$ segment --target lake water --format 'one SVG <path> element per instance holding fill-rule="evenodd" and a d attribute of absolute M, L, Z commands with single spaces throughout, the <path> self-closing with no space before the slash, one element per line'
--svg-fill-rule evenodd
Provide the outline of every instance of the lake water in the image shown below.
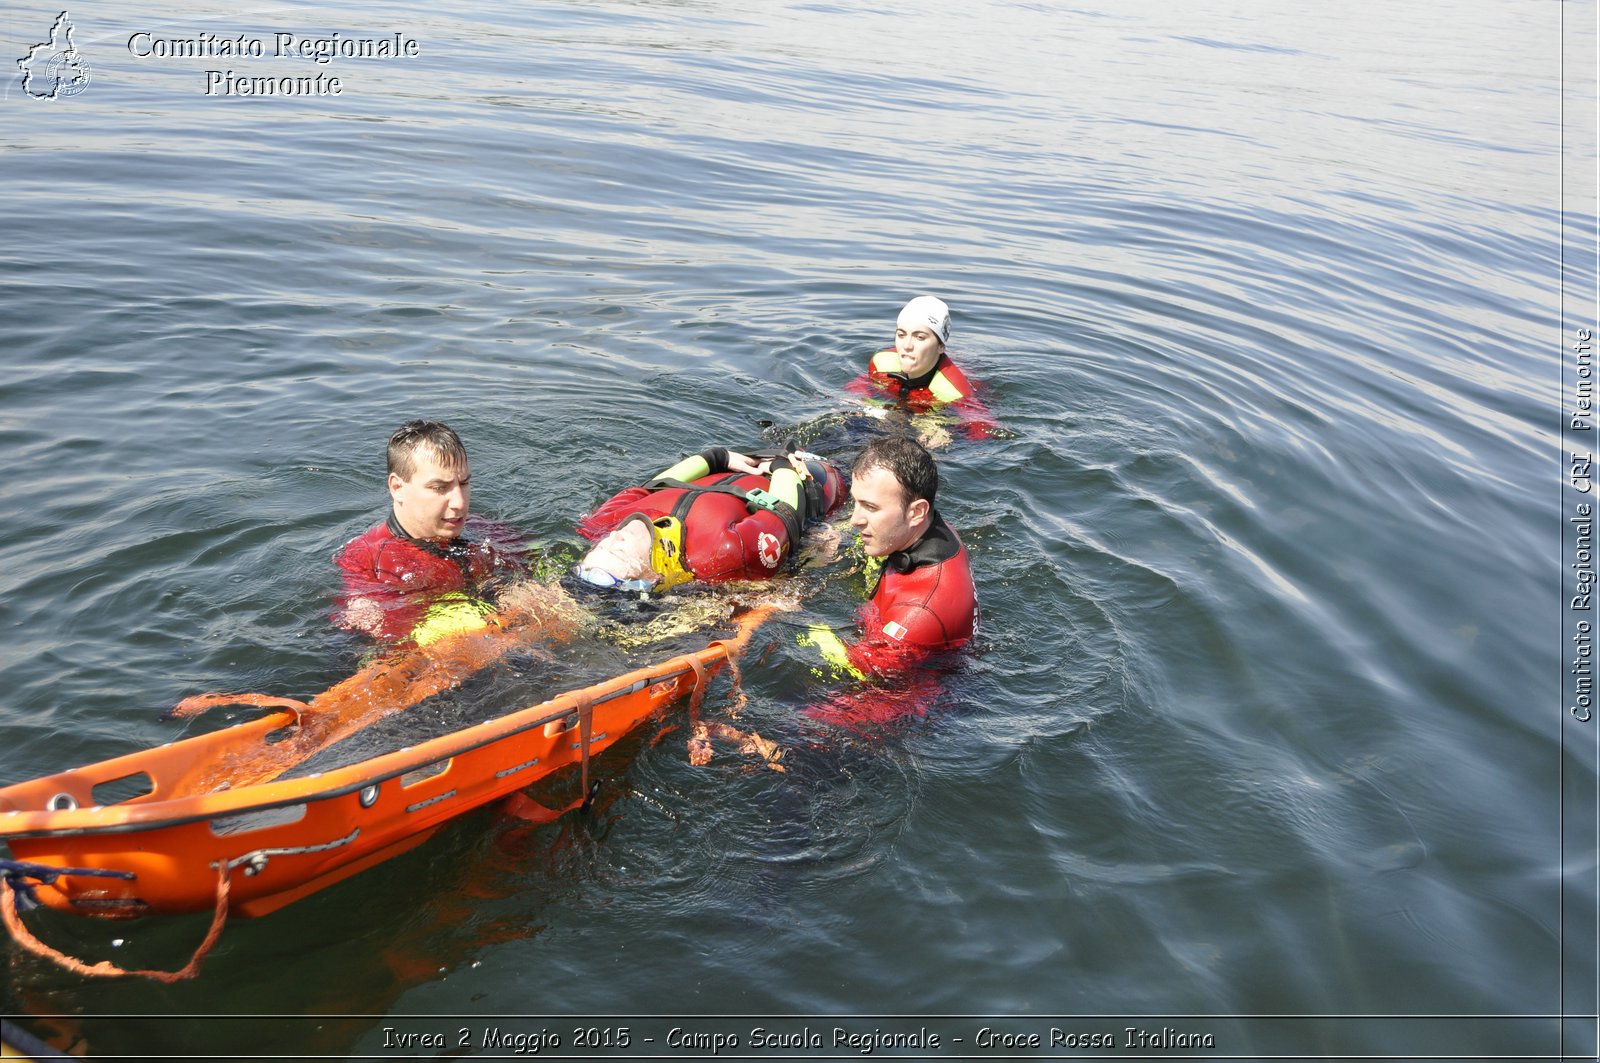
<path fill-rule="evenodd" d="M 197 980 L 178 985 L 78 979 L 6 946 L 0 1002 L 31 1029 L 83 1037 L 95 1057 L 400 1058 L 393 1032 L 466 1034 L 479 1055 L 485 1031 L 561 1034 L 542 1054 L 702 1057 L 667 1036 L 737 1034 L 739 1054 L 770 1057 L 751 1030 L 932 1030 L 943 1043 L 877 1054 L 1141 1057 L 1125 1029 L 1211 1039 L 1158 1057 L 1593 1057 L 1596 1043 L 1596 723 L 1577 719 L 1592 613 L 1569 602 L 1592 574 L 1568 454 L 1592 451 L 1593 432 L 1568 427 L 1595 313 L 1594 3 L 1197 4 L 536 2 L 217 5 L 74 5 L 73 37 L 91 80 L 45 101 L 10 82 L 0 127 L 6 166 L 0 417 L 8 533 L 0 543 L 0 778 L 8 783 L 182 736 L 159 712 L 186 695 L 217 688 L 309 696 L 354 669 L 361 648 L 328 626 L 333 551 L 383 512 L 382 440 L 413 415 L 447 419 L 472 449 L 476 510 L 558 543 L 593 503 L 689 451 L 826 420 L 908 296 L 933 291 L 954 307 L 953 355 L 986 389 L 1008 437 L 942 448 L 940 508 L 971 549 L 987 632 L 924 722 L 872 742 L 842 738 L 775 776 L 730 753 L 691 769 L 678 742 L 636 743 L 608 758 L 600 810 L 529 833 L 476 813 L 412 853 L 263 919 L 232 922 Z M 76 956 L 176 968 L 204 932 L 204 916 L 95 923 L 46 913 L 32 925 Z M 849 619 L 849 596 L 832 586 L 786 624 L 763 628 L 747 682 L 756 718 L 778 723 L 826 693 L 806 673 L 792 622 Z M 274 59 L 275 33 L 323 36 L 414 38 L 419 54 L 386 59 Z M 208 95 L 208 69 L 251 77 L 339 77 L 338 96 Z M 60 8 L 23 1 L 0 20 L 8 61 L 47 39 Z M 261 39 L 262 58 L 161 56 L 150 41 Z M 633 1044 L 585 1050 L 574 1029 L 629 1027 Z M 1046 1043 L 982 1047 L 984 1026 Z M 857 1057 L 829 1041 L 790 1058 Z"/>

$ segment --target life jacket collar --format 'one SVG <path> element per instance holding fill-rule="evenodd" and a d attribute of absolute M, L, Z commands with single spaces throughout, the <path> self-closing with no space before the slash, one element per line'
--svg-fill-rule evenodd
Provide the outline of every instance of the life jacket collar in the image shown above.
<path fill-rule="evenodd" d="M 388 530 L 394 538 L 411 544 L 435 556 L 452 562 L 460 568 L 464 578 L 471 579 L 471 556 L 475 548 L 473 542 L 463 537 L 443 542 L 415 537 L 406 532 L 400 523 L 396 514 L 391 507 L 386 524 Z"/>
<path fill-rule="evenodd" d="M 941 353 L 931 368 L 925 373 L 913 378 L 904 373 L 898 373 L 892 372 L 887 374 L 889 378 L 901 384 L 906 391 L 910 391 L 927 388 L 947 362 L 947 356 Z"/>
<path fill-rule="evenodd" d="M 954 557 L 960 549 L 959 541 L 940 515 L 934 511 L 928 528 L 917 542 L 902 550 L 893 552 L 884 559 L 885 568 L 904 574 L 925 566 L 942 562 Z"/>

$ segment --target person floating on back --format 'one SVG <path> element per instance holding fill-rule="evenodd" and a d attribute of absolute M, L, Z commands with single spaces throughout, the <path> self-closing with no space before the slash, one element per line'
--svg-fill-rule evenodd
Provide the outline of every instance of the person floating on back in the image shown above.
<path fill-rule="evenodd" d="M 956 366 L 945 351 L 951 329 L 950 308 L 937 297 L 925 295 L 911 299 L 900 312 L 896 321 L 895 345 L 871 356 L 866 371 L 848 386 L 850 393 L 865 396 L 882 393 L 916 414 L 947 408 L 958 416 L 969 439 L 981 439 L 998 433 L 998 425 L 978 393 L 978 387 Z"/>
<path fill-rule="evenodd" d="M 344 582 L 334 620 L 341 626 L 391 643 L 408 639 L 423 646 L 451 633 L 482 627 L 493 608 L 485 599 L 488 581 L 517 567 L 517 545 L 507 529 L 469 517 L 471 472 L 466 450 L 457 433 L 441 422 L 416 419 L 400 427 L 389 439 L 387 450 L 387 484 L 392 504 L 387 519 L 345 544 L 334 559 Z"/>
<path fill-rule="evenodd" d="M 646 484 L 620 491 L 579 524 L 578 533 L 596 544 L 576 567 L 578 578 L 595 585 L 664 590 L 689 581 L 761 580 L 773 576 L 798 546 L 807 521 L 822 519 L 844 497 L 843 477 L 832 464 L 805 452 L 753 457 L 722 447 L 713 447 L 676 463 Z"/>

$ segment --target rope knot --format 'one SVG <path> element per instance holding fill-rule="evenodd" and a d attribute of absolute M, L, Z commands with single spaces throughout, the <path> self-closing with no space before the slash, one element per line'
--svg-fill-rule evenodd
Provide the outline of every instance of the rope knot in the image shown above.
<path fill-rule="evenodd" d="M 0 859 L 0 877 L 10 889 L 0 889 L 0 920 L 19 946 L 36 955 L 48 959 L 69 971 L 82 975 L 104 977 L 139 976 L 169 984 L 194 977 L 199 972 L 201 961 L 215 944 L 226 920 L 230 887 L 228 866 L 219 866 L 214 913 L 208 933 L 185 967 L 177 971 L 124 970 L 106 961 L 90 965 L 50 947 L 29 932 L 20 919 L 19 910 L 29 910 L 40 903 L 26 879 L 34 879 L 38 884 L 51 885 L 61 875 L 109 877 L 135 881 L 136 875 L 131 872 L 99 869 L 55 867 Z"/>
<path fill-rule="evenodd" d="M 53 885 L 61 875 L 111 877 L 132 880 L 136 877 L 132 872 L 99 869 L 59 867 L 5 859 L 0 859 L 0 879 L 15 895 L 17 910 L 23 912 L 31 911 L 41 905 L 35 890 L 35 884 L 25 880 L 32 879 L 39 885 Z"/>

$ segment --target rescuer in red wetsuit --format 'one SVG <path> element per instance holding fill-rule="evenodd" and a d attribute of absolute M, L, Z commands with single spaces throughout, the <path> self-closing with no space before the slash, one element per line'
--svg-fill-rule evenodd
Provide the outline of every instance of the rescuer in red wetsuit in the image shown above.
<path fill-rule="evenodd" d="M 897 317 L 894 346 L 879 352 L 869 360 L 867 370 L 847 387 L 850 392 L 865 396 L 880 392 L 917 413 L 948 407 L 961 419 L 968 438 L 977 439 L 996 434 L 998 426 L 972 381 L 956 366 L 945 351 L 951 329 L 949 307 L 934 296 L 919 296 L 908 302 Z"/>
<path fill-rule="evenodd" d="M 336 623 L 387 641 L 410 638 L 422 645 L 452 632 L 482 627 L 491 607 L 478 596 L 484 582 L 511 563 L 514 547 L 504 529 L 470 519 L 470 468 L 465 448 L 457 434 L 441 422 L 417 420 L 403 425 L 389 439 L 387 483 L 392 503 L 388 518 L 346 544 L 334 559 L 344 579 Z M 489 540 L 499 537 L 500 547 Z"/>
<path fill-rule="evenodd" d="M 798 543 L 806 521 L 824 517 L 837 503 L 845 491 L 841 474 L 831 463 L 799 451 L 784 455 L 751 457 L 720 446 L 682 460 L 646 484 L 619 492 L 579 524 L 578 532 L 597 544 L 577 567 L 578 577 L 598 585 L 664 589 L 694 579 L 708 582 L 767 579 L 777 572 Z"/>
<path fill-rule="evenodd" d="M 867 559 L 870 594 L 858 614 L 862 636 L 851 646 L 826 626 L 812 625 L 801 640 L 816 647 L 831 664 L 859 679 L 901 672 L 936 653 L 958 649 L 969 642 L 979 625 L 979 611 L 967 553 L 957 535 L 933 507 L 938 485 L 937 467 L 927 450 L 909 437 L 886 437 L 872 442 L 852 464 L 852 525 Z"/>
<path fill-rule="evenodd" d="M 940 692 L 939 679 L 919 666 L 937 654 L 965 647 L 979 626 L 979 611 L 966 551 L 959 538 L 933 507 L 938 485 L 937 466 L 921 443 L 906 437 L 883 437 L 869 444 L 851 466 L 853 507 L 850 522 L 867 557 L 868 601 L 857 611 L 862 633 L 852 645 L 826 625 L 812 624 L 800 637 L 800 644 L 817 649 L 838 674 L 891 681 L 828 695 L 804 711 L 809 721 L 866 733 L 924 713 Z M 738 742 L 741 751 L 757 754 L 778 771 L 786 751 L 774 741 L 722 722 L 701 722 L 690 740 L 690 763 L 708 763 L 714 737 Z"/>

